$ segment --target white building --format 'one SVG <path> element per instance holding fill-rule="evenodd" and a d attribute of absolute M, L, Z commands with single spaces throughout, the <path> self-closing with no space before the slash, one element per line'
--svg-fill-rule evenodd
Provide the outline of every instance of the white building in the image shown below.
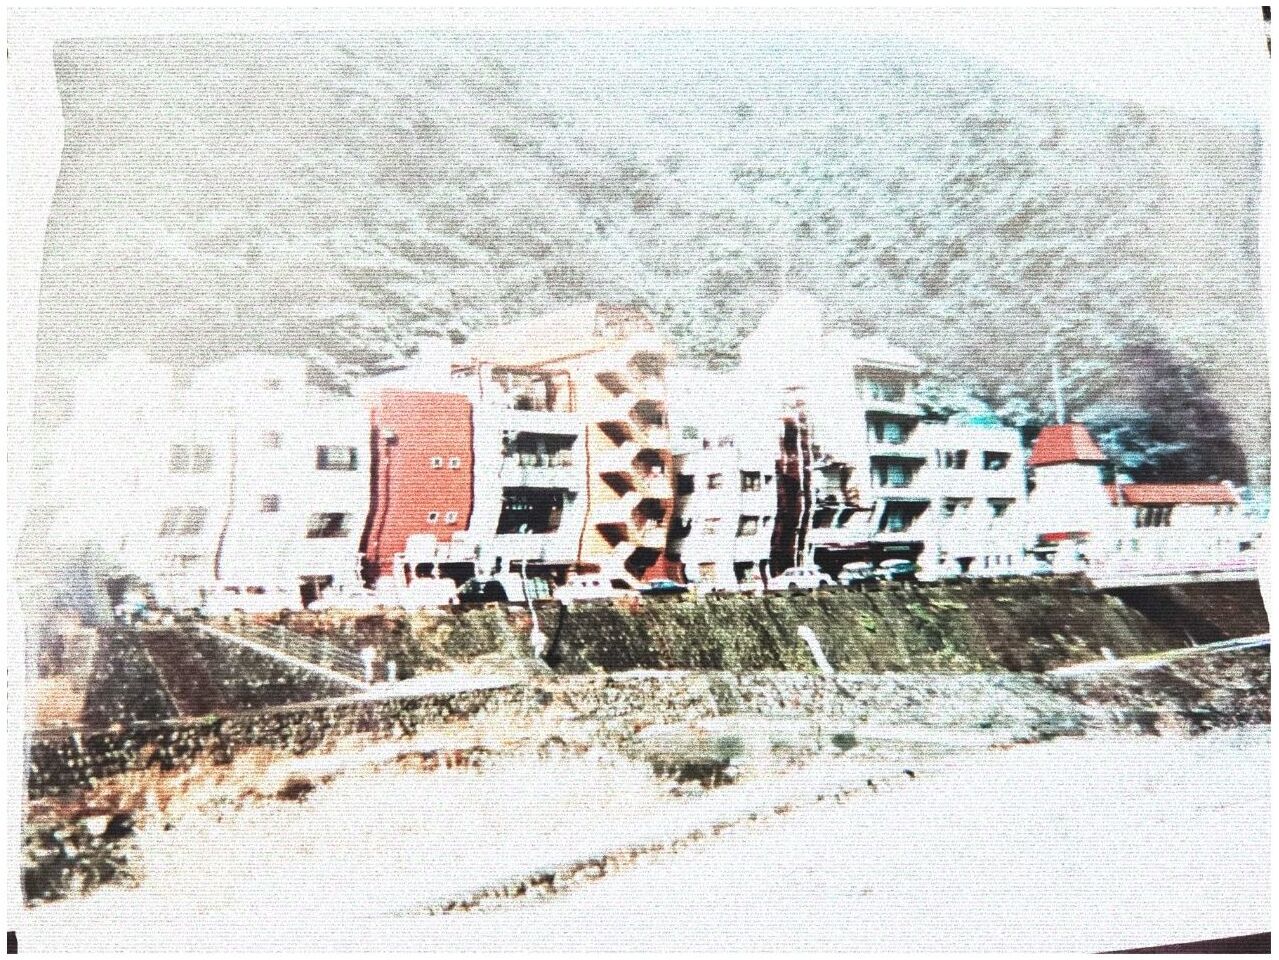
<path fill-rule="evenodd" d="M 285 591 L 304 605 L 326 587 L 355 588 L 360 584 L 359 543 L 369 503 L 368 415 L 361 402 L 308 388 L 304 360 L 245 353 L 196 372 L 187 396 L 188 406 L 222 407 L 228 454 L 228 501 L 217 539 L 213 574 L 217 585 Z"/>
<path fill-rule="evenodd" d="M 925 549 L 919 560 L 923 571 L 944 575 L 996 576 L 1025 572 L 1029 520 L 1026 491 L 1025 457 L 1019 431 L 1001 426 L 994 420 L 953 418 L 946 423 L 922 423 L 919 428 L 919 443 L 927 449 L 928 459 L 921 473 L 922 486 L 931 498 L 923 533 Z"/>
<path fill-rule="evenodd" d="M 674 367 L 666 371 L 675 477 L 675 519 L 668 553 L 681 564 L 686 580 L 709 589 L 734 589 L 742 580 L 767 576 L 777 504 L 775 473 L 778 445 L 774 422 L 744 418 L 737 401 L 743 387 L 737 375 Z"/>
<path fill-rule="evenodd" d="M 781 298 L 742 345 L 740 374 L 744 393 L 764 395 L 773 407 L 801 406 L 806 414 L 809 447 L 802 458 L 809 466 L 808 489 L 801 491 L 798 561 L 811 560 L 833 573 L 846 562 L 907 558 L 919 561 L 923 576 L 962 572 L 974 575 L 995 575 L 1023 567 L 1026 530 L 1023 455 L 1018 432 L 992 424 L 926 422 L 916 393 L 923 366 L 914 355 L 877 337 L 860 337 L 823 327 L 821 305 L 811 297 L 790 295 Z"/>
<path fill-rule="evenodd" d="M 1157 483 L 1107 482 L 1107 459 L 1085 427 L 1074 423 L 1045 427 L 1036 438 L 1028 461 L 1031 483 L 1029 502 L 1030 525 L 1036 552 L 1052 561 L 1055 569 L 1065 572 L 1080 570 L 1151 572 L 1219 569 L 1253 565 L 1253 527 L 1234 488 L 1223 482 L 1189 483 Z"/>

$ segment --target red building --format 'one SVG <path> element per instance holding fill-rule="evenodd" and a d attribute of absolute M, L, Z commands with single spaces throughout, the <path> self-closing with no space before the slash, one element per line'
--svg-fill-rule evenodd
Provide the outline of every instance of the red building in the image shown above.
<path fill-rule="evenodd" d="M 473 505 L 473 426 L 471 401 L 464 395 L 385 388 L 371 397 L 371 501 L 362 546 L 365 562 L 364 578 L 370 583 L 396 572 L 396 555 L 404 552 L 409 535 L 430 534 L 443 544 L 468 528 Z"/>

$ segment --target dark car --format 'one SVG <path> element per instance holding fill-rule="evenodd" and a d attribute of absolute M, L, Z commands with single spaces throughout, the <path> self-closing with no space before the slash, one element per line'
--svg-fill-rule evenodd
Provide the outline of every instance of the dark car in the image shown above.
<path fill-rule="evenodd" d="M 875 571 L 877 578 L 890 581 L 914 580 L 919 568 L 914 562 L 904 559 L 889 559 L 881 562 Z"/>
<path fill-rule="evenodd" d="M 655 580 L 641 585 L 639 593 L 643 596 L 670 596 L 686 594 L 690 591 L 686 585 L 670 580 Z"/>
<path fill-rule="evenodd" d="M 473 578 L 468 580 L 459 588 L 457 596 L 460 603 L 505 603 L 510 601 L 506 588 L 500 580 L 489 578 Z"/>

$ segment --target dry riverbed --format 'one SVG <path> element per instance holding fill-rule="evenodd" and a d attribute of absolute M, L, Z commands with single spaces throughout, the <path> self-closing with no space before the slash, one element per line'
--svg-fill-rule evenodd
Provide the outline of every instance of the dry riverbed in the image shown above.
<path fill-rule="evenodd" d="M 130 813 L 117 848 L 124 862 L 115 881 L 26 909 L 19 927 L 24 947 L 52 950 L 90 944 L 102 948 L 358 949 L 376 943 L 415 949 L 1067 949 L 1096 950 L 1263 930 L 1269 923 L 1269 661 L 1254 653 L 1245 659 L 1217 659 L 1161 673 L 1042 685 L 1028 678 L 851 677 L 840 680 L 859 716 L 778 703 L 777 711 L 655 720 L 656 714 L 594 715 L 560 708 L 516 718 L 495 713 L 397 738 L 352 738 L 305 755 L 246 751 L 222 766 L 196 768 L 164 778 L 132 773 L 94 791 L 94 801 Z M 684 690 L 688 678 L 671 677 L 653 690 Z M 56 817 L 61 800 L 49 799 L 41 815 Z M 114 829 L 104 814 L 93 829 Z"/>

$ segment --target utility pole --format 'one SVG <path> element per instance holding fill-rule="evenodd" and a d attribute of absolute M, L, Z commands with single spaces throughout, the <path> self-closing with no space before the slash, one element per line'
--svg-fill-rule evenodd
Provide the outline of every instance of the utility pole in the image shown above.
<path fill-rule="evenodd" d="M 1066 421 L 1066 415 L 1064 398 L 1062 388 L 1059 363 L 1054 347 L 1054 353 L 1051 360 L 1051 373 L 1057 423 L 1063 425 Z"/>
<path fill-rule="evenodd" d="M 521 584 L 531 617 L 531 624 L 530 641 L 534 654 L 541 659 L 547 652 L 548 639 L 541 629 L 537 611 L 528 587 L 527 574 L 527 556 L 521 561 Z"/>
<path fill-rule="evenodd" d="M 1050 351 L 1050 363 L 1051 377 L 1057 424 L 1066 424 L 1066 410 L 1062 384 L 1059 357 L 1059 335 L 1066 325 L 1059 321 L 1053 325 L 1049 339 Z"/>

